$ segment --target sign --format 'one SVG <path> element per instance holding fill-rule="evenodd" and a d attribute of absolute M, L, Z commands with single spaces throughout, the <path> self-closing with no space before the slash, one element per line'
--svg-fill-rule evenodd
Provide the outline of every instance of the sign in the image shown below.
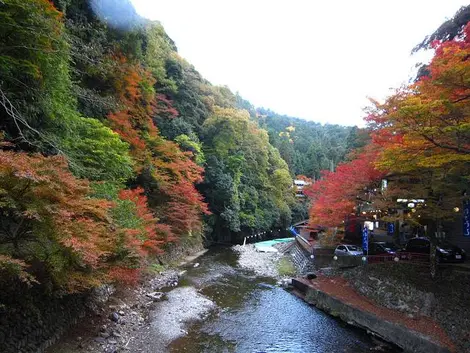
<path fill-rule="evenodd" d="M 367 227 L 365 225 L 362 232 L 362 247 L 364 252 L 368 253 L 368 245 L 369 231 Z"/>
<path fill-rule="evenodd" d="M 468 200 L 464 202 L 463 213 L 463 235 L 467 237 L 470 237 L 470 200 Z"/>
<path fill-rule="evenodd" d="M 389 235 L 393 235 L 395 232 L 395 224 L 393 222 L 389 222 L 387 225 L 387 232 Z"/>

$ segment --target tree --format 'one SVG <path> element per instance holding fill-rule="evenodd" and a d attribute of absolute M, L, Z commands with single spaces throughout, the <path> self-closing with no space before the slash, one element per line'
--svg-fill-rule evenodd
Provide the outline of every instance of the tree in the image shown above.
<path fill-rule="evenodd" d="M 280 151 L 282 157 L 287 163 L 292 176 L 297 175 L 304 175 L 316 179 L 320 178 L 320 171 L 324 169 L 330 169 L 335 167 L 339 162 L 343 161 L 347 153 L 353 149 L 347 145 L 351 128 L 335 125 L 323 125 L 313 122 L 287 116 L 281 116 L 271 111 L 259 108 L 257 111 L 257 120 L 260 126 L 268 131 L 270 143 Z"/>
<path fill-rule="evenodd" d="M 155 94 L 155 81 L 148 71 L 136 63 L 129 63 L 125 57 L 117 56 L 121 64 L 114 79 L 115 88 L 125 109 L 109 114 L 108 117 L 114 130 L 131 146 L 131 153 L 136 163 L 136 172 L 140 174 L 139 181 L 145 188 L 149 195 L 149 200 L 161 221 L 171 227 L 173 235 L 180 237 L 194 234 L 200 234 L 202 227 L 201 215 L 207 212 L 207 206 L 193 184 L 202 182 L 202 173 L 203 169 L 192 160 L 194 155 L 191 151 L 183 152 L 176 143 L 163 139 L 153 121 L 152 116 L 163 109 L 172 110 L 171 102 L 167 100 L 162 101 L 162 97 Z"/>
<path fill-rule="evenodd" d="M 423 49 L 432 49 L 432 43 L 436 41 L 450 41 L 461 35 L 462 35 L 464 28 L 470 20 L 470 6 L 462 6 L 457 12 L 454 17 L 444 22 L 436 31 L 429 35 L 424 38 L 422 42 L 413 49 L 413 53 Z"/>
<path fill-rule="evenodd" d="M 435 222 L 448 217 L 456 205 L 456 198 L 462 200 L 470 172 L 470 55 L 470 26 L 466 25 L 462 39 L 434 43 L 435 55 L 428 67 L 429 74 L 408 87 L 401 88 L 383 104 L 375 102 L 367 119 L 371 128 L 374 130 L 373 139 L 384 148 L 378 161 L 378 166 L 398 174 L 422 175 L 420 186 L 427 191 L 428 206 L 435 209 Z"/>
<path fill-rule="evenodd" d="M 267 133 L 251 120 L 248 112 L 229 108 L 214 107 L 214 114 L 207 119 L 204 124 L 203 136 L 204 150 L 208 163 L 206 174 L 206 179 L 202 187 L 203 192 L 207 195 L 211 209 L 214 214 L 212 224 L 218 232 L 228 231 L 236 234 L 242 232 L 248 233 L 260 230 L 269 230 L 275 227 L 285 227 L 290 223 L 291 217 L 290 206 L 294 203 L 292 182 L 287 165 L 280 156 L 279 151 L 269 144 Z"/>
<path fill-rule="evenodd" d="M 0 254 L 23 261 L 28 265 L 35 265 L 33 272 L 36 280 L 45 281 L 50 277 L 53 285 L 65 288 L 70 291 L 80 290 L 96 285 L 104 278 L 107 258 L 112 250 L 113 231 L 111 229 L 108 214 L 111 205 L 107 200 L 88 198 L 90 190 L 87 181 L 76 179 L 69 171 L 66 161 L 61 157 L 46 157 L 15 152 L 0 151 Z M 48 275 L 39 275 L 44 272 Z"/>
<path fill-rule="evenodd" d="M 326 170 L 322 172 L 322 179 L 304 188 L 304 193 L 313 201 L 310 210 L 310 222 L 313 224 L 319 224 L 325 226 L 337 227 L 342 225 L 347 215 L 354 212 L 358 202 L 358 198 L 365 190 L 377 188 L 378 184 L 385 173 L 377 169 L 375 165 L 379 150 L 377 146 L 369 145 L 364 150 L 355 156 L 351 161 L 340 163 L 334 172 Z"/>
<path fill-rule="evenodd" d="M 433 36 L 450 40 L 444 41 L 434 40 L 432 44 L 435 54 L 423 75 L 414 83 L 400 89 L 383 104 L 374 101 L 366 120 L 374 131 L 373 140 L 384 148 L 377 163 L 379 168 L 386 168 L 396 175 L 395 187 L 402 191 L 402 195 L 408 195 L 425 200 L 425 206 L 408 215 L 414 222 L 427 225 L 428 229 L 427 235 L 431 237 L 432 242 L 431 255 L 431 274 L 435 275 L 435 242 L 446 221 L 455 219 L 455 211 L 466 200 L 470 171 L 470 26 L 467 24 L 460 32 L 451 31 L 444 35 L 439 30 Z M 459 16 L 468 16 L 468 9 L 463 9 Z"/>

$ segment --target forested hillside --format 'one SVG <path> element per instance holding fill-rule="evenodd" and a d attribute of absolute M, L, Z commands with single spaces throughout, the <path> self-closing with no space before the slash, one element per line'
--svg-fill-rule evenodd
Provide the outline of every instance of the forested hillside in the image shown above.
<path fill-rule="evenodd" d="M 368 135 L 356 127 L 348 127 L 336 125 L 322 124 L 297 118 L 277 114 L 269 110 L 258 108 L 256 114 L 260 126 L 268 131 L 271 144 L 278 149 L 282 157 L 287 163 L 293 176 L 300 175 L 304 175 L 315 180 L 320 178 L 322 170 L 333 170 L 338 163 L 344 161 L 348 152 L 355 148 L 363 146 Z"/>
<path fill-rule="evenodd" d="M 54 288 L 79 291 L 113 279 L 135 281 L 147 258 L 164 252 L 168 243 L 198 242 L 202 239 L 232 241 L 245 234 L 287 227 L 292 221 L 292 210 L 299 209 L 292 186 L 292 176 L 302 174 L 317 177 L 319 169 L 331 167 L 345 156 L 349 128 L 319 125 L 255 110 L 251 104 L 226 88 L 211 85 L 187 62 L 178 55 L 176 47 L 159 23 L 146 20 L 138 16 L 128 0 L 89 1 L 85 0 L 8 0 L 0 3 L 0 211 L 0 270 L 9 276 L 1 276 L 5 281 L 15 277 L 30 283 L 37 281 Z"/>
<path fill-rule="evenodd" d="M 383 102 L 372 100 L 365 119 L 368 129 L 316 123 L 258 108 L 227 87 L 213 85 L 179 54 L 176 45 L 159 22 L 151 21 L 137 14 L 130 0 L 0 0 L 0 314 L 0 344 L 12 335 L 12 350 L 28 345 L 28 336 L 39 342 L 59 335 L 68 326 L 61 322 L 74 322 L 93 289 L 100 288 L 108 296 L 108 284 L 119 282 L 135 286 L 148 273 L 154 274 L 169 266 L 188 249 L 196 253 L 203 245 L 242 243 L 244 237 L 261 233 L 282 237 L 293 223 L 307 219 L 325 229 L 316 240 L 329 246 L 338 244 L 344 233 L 352 233 L 359 242 L 371 226 L 392 240 L 404 244 L 404 224 L 431 239 L 430 270 L 436 274 L 436 244 L 445 235 L 469 246 L 470 120 L 470 7 L 465 7 L 415 48 L 435 51 L 430 63 L 423 65 L 414 81 L 400 88 Z M 133 305 L 114 305 L 108 317 L 103 306 L 90 321 L 99 329 L 101 320 L 139 330 L 131 335 L 134 340 L 150 328 L 149 299 L 158 300 L 155 290 L 174 285 L 182 273 L 173 269 L 166 280 L 131 291 L 140 298 Z M 186 309 L 204 317 L 191 300 L 214 283 L 204 281 L 204 286 L 185 287 L 193 293 L 174 300 L 186 305 L 163 311 L 184 313 Z M 241 278 L 227 261 L 219 262 L 210 255 L 202 261 L 211 261 L 211 281 L 232 276 L 236 282 Z M 124 349 L 132 350 L 119 330 L 105 326 L 93 342 L 122 342 Z M 259 286 L 243 274 L 241 302 Z M 296 195 L 293 179 L 313 180 L 303 190 L 303 195 Z M 278 266 L 263 259 L 260 267 Z M 189 316 L 184 318 L 167 321 L 184 323 Z M 225 281 L 224 288 L 239 288 Z M 255 252 L 249 247 L 243 247 L 250 256 Z M 131 314 L 130 309 L 140 310 L 140 314 Z"/>

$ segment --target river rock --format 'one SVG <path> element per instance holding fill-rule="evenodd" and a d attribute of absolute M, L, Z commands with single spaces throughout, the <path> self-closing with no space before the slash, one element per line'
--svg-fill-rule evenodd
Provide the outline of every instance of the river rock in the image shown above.
<path fill-rule="evenodd" d="M 119 320 L 119 314 L 116 312 L 112 312 L 114 313 L 110 314 L 110 320 L 115 321 L 113 322 L 118 322 Z"/>
<path fill-rule="evenodd" d="M 161 292 L 150 292 L 152 293 L 147 293 L 146 296 L 154 300 L 155 301 L 161 301 L 165 299 L 165 293 Z"/>

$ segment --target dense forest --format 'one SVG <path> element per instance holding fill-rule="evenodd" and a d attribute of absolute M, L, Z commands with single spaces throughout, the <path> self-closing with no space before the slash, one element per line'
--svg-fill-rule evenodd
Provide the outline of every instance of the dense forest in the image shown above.
<path fill-rule="evenodd" d="M 146 20 L 138 15 L 128 0 L 89 1 L 85 0 L 5 0 L 0 5 L 0 267 L 3 281 L 18 278 L 27 283 L 40 282 L 50 289 L 58 288 L 70 292 L 83 290 L 111 280 L 135 281 L 148 258 L 163 253 L 171 243 L 199 243 L 203 241 L 238 241 L 244 234 L 284 229 L 295 219 L 305 217 L 307 204 L 296 200 L 292 180 L 298 173 L 318 179 L 321 169 L 333 169 L 360 138 L 357 129 L 317 124 L 278 115 L 268 110 L 258 109 L 227 88 L 212 85 L 199 74 L 193 66 L 179 56 L 175 45 L 159 23 Z"/>
<path fill-rule="evenodd" d="M 336 165 L 345 159 L 347 152 L 356 147 L 355 146 L 359 129 L 335 125 L 323 124 L 291 117 L 279 115 L 269 110 L 263 109 L 257 109 L 257 115 L 260 126 L 268 131 L 271 143 L 278 149 L 282 157 L 288 164 L 291 172 L 293 176 L 300 175 L 304 175 L 312 179 L 317 180 L 320 178 L 322 170 L 333 170 Z"/>

